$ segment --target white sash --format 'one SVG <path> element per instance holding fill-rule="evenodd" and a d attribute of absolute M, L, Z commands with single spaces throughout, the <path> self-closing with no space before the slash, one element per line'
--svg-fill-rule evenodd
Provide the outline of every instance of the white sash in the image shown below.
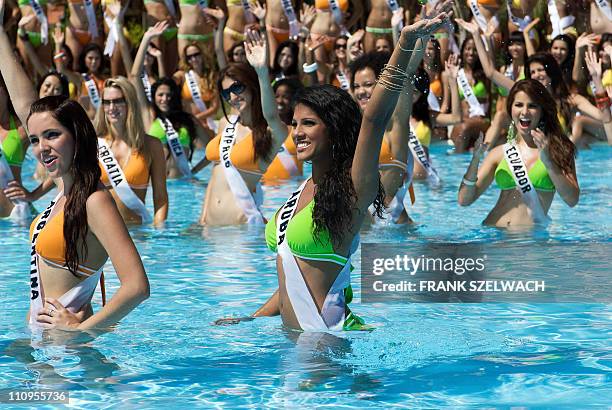
<path fill-rule="evenodd" d="M 160 118 L 160 120 L 165 129 L 167 141 L 170 148 L 170 151 L 177 165 L 183 176 L 191 177 L 191 170 L 189 164 L 182 146 L 179 139 L 178 133 L 177 133 L 169 120 Z"/>
<path fill-rule="evenodd" d="M 97 38 L 99 34 L 97 24 L 96 16 L 94 6 L 92 0 L 84 0 L 84 4 L 87 18 L 88 22 L 88 30 L 92 37 L 93 38 Z"/>
<path fill-rule="evenodd" d="M 327 295 L 320 314 L 295 259 L 288 246 L 285 233 L 289 222 L 295 213 L 302 192 L 308 180 L 306 180 L 290 197 L 277 213 L 276 228 L 277 252 L 281 259 L 285 276 L 285 282 L 287 294 L 301 328 L 305 331 L 319 331 L 324 330 L 341 331 L 345 320 L 345 303 L 344 290 L 350 283 L 350 257 L 336 278 Z M 324 317 L 334 321 L 336 323 L 326 323 Z"/>
<path fill-rule="evenodd" d="M 465 100 L 468 102 L 469 108 L 469 113 L 470 117 L 481 116 L 485 116 L 484 110 L 482 106 L 479 102 L 473 91 L 472 87 L 470 85 L 463 68 L 458 70 L 457 81 L 463 92 Z"/>
<path fill-rule="evenodd" d="M 399 188 L 396 193 L 392 201 L 385 208 L 386 212 L 389 216 L 389 218 L 381 219 L 376 216 L 374 216 L 374 223 L 378 224 L 382 224 L 397 223 L 398 220 L 405 208 L 404 203 L 404 199 L 407 192 L 410 182 L 406 181 Z M 375 211 L 376 209 L 372 203 L 368 208 L 371 214 L 374 215 Z"/>
<path fill-rule="evenodd" d="M 255 20 L 254 14 L 252 13 L 249 2 L 248 0 L 241 0 L 242 7 L 244 11 L 244 13 L 247 23 L 253 23 Z"/>
<path fill-rule="evenodd" d="M 607 0 L 594 0 L 601 11 L 608 19 L 608 20 L 612 20 L 612 12 L 609 1 Z"/>
<path fill-rule="evenodd" d="M 38 313 L 44 306 L 44 295 L 40 277 L 37 253 L 36 252 L 36 244 L 38 236 L 46 224 L 49 217 L 55 205 L 64 193 L 60 191 L 54 200 L 53 200 L 41 215 L 34 228 L 31 241 L 31 253 L 30 276 L 30 325 L 36 323 L 36 317 Z"/>
<path fill-rule="evenodd" d="M 167 8 L 169 13 L 172 17 L 176 17 L 177 14 L 176 11 L 174 4 L 172 0 L 164 0 L 165 5 Z"/>
<path fill-rule="evenodd" d="M 104 18 L 109 29 L 109 31 L 103 54 L 108 56 L 112 56 L 114 49 L 119 37 L 118 28 L 116 23 L 116 19 L 111 19 L 107 13 L 104 13 Z"/>
<path fill-rule="evenodd" d="M 29 4 L 35 13 L 36 17 L 39 22 L 41 26 L 40 31 L 43 44 L 48 44 L 48 21 L 45 12 L 40 4 L 38 0 L 29 0 Z"/>
<path fill-rule="evenodd" d="M 288 172 L 290 176 L 294 176 L 299 175 L 299 171 L 298 167 L 296 163 L 296 158 L 290 154 L 287 148 L 285 143 L 283 143 L 277 154 L 277 157 L 281 162 L 283 166 Z"/>
<path fill-rule="evenodd" d="M 386 2 L 388 6 L 393 13 L 397 10 L 399 9 L 399 5 L 397 1 L 398 0 L 386 0 Z M 403 27 L 403 17 L 399 24 L 399 29 L 401 30 Z"/>
<path fill-rule="evenodd" d="M 11 201 L 14 205 L 10 215 L 10 219 L 19 223 L 30 220 L 32 215 L 30 206 L 28 202 L 21 200 L 14 200 L 16 201 Z M 15 179 L 9 164 L 6 159 L 4 154 L 0 146 L 0 186 L 2 189 L 6 189 L 9 183 Z"/>
<path fill-rule="evenodd" d="M 96 83 L 92 77 L 86 74 L 82 74 L 89 97 L 91 103 L 94 107 L 97 110 L 100 105 L 100 96 L 97 87 Z"/>
<path fill-rule="evenodd" d="M 425 151 L 419 141 L 415 134 L 411 130 L 408 137 L 409 147 L 411 152 L 413 156 L 427 172 L 427 181 L 434 186 L 438 186 L 441 182 L 437 171 L 430 162 Z"/>
<path fill-rule="evenodd" d="M 554 0 L 548 0 L 547 5 L 550 18 L 553 31 L 551 35 L 553 38 L 563 33 L 563 28 L 561 24 L 561 20 Z"/>
<path fill-rule="evenodd" d="M 344 25 L 344 20 L 341 9 L 340 8 L 338 4 L 337 0 L 329 0 L 329 6 L 331 10 L 333 17 L 340 29 L 340 35 L 346 35 L 348 32 Z"/>
<path fill-rule="evenodd" d="M 143 69 L 143 71 L 140 77 L 141 77 L 141 81 L 147 98 L 149 102 L 152 102 L 152 98 L 151 85 L 147 74 Z"/>
<path fill-rule="evenodd" d="M 507 4 L 507 8 L 508 16 L 511 21 L 514 25 L 518 27 L 521 32 L 530 24 L 532 20 L 530 16 L 528 15 L 522 18 L 515 16 L 512 12 L 510 4 L 512 2 L 508 1 Z M 534 39 L 535 37 L 535 32 L 532 28 L 529 32 L 529 38 Z"/>
<path fill-rule="evenodd" d="M 336 73 L 336 77 L 340 84 L 340 88 L 346 91 L 350 90 L 350 86 L 349 81 L 344 73 L 340 68 Z"/>
<path fill-rule="evenodd" d="M 237 202 L 242 209 L 247 219 L 247 224 L 264 224 L 262 213 L 259 208 L 259 205 L 238 171 L 231 162 L 231 151 L 235 142 L 235 135 L 237 120 L 237 116 L 232 116 L 228 122 L 222 134 L 219 149 L 220 162 L 223 167 L 228 184 Z"/>
<path fill-rule="evenodd" d="M 546 214 L 543 209 L 537 193 L 529 178 L 528 171 L 518 148 L 515 144 L 507 143 L 504 146 L 504 155 L 517 187 L 521 194 L 523 200 L 527 206 L 530 215 L 535 223 L 547 225 L 550 221 L 550 219 Z"/>
<path fill-rule="evenodd" d="M 290 38 L 297 38 L 298 36 L 300 27 L 298 22 L 297 17 L 293 8 L 291 0 L 281 0 L 281 4 L 284 12 L 287 17 L 289 25 Z"/>
<path fill-rule="evenodd" d="M 427 101 L 430 109 L 434 111 L 438 112 L 442 111 L 438 100 L 434 93 L 430 91 L 427 97 Z"/>
<path fill-rule="evenodd" d="M 512 80 L 514 80 L 514 70 L 513 63 L 510 63 L 506 68 L 504 75 L 508 78 Z"/>
<path fill-rule="evenodd" d="M 201 96 L 199 86 L 196 80 L 193 70 L 191 70 L 185 73 L 185 80 L 187 83 L 193 100 L 197 108 L 201 112 L 207 111 L 207 107 Z M 216 125 L 212 117 L 207 117 L 207 123 L 210 129 L 216 131 Z"/>
<path fill-rule="evenodd" d="M 486 19 L 480 10 L 477 4 L 476 0 L 469 0 L 469 5 L 473 15 L 478 25 L 483 32 L 486 32 L 488 23 Z"/>
<path fill-rule="evenodd" d="M 140 216 L 143 224 L 148 224 L 153 221 L 143 202 L 138 197 L 130 187 L 122 170 L 111 149 L 103 138 L 98 138 L 98 156 L 104 170 L 113 188 L 121 201 L 130 209 Z"/>

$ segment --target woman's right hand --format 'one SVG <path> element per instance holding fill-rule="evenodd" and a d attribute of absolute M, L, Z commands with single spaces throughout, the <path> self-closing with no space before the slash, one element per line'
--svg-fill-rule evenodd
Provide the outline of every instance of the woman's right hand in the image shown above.
<path fill-rule="evenodd" d="M 241 322 L 251 321 L 255 319 L 254 317 L 250 316 L 246 317 L 234 318 L 225 318 L 219 319 L 214 322 L 215 325 L 219 326 L 232 325 L 237 324 Z"/>
<path fill-rule="evenodd" d="M 56 46 L 60 46 L 64 44 L 65 36 L 65 35 L 60 24 L 55 24 L 54 29 L 53 34 L 52 34 L 54 42 Z"/>
<path fill-rule="evenodd" d="M 448 74 L 451 79 L 456 82 L 458 74 L 459 66 L 459 56 L 455 54 L 451 54 L 448 59 L 445 63 L 445 70 Z"/>
<path fill-rule="evenodd" d="M 523 33 L 529 33 L 540 21 L 540 17 L 536 18 L 532 21 L 524 28 Z"/>
<path fill-rule="evenodd" d="M 2 191 L 5 197 L 13 202 L 20 201 L 32 202 L 36 200 L 31 192 L 26 189 L 17 181 L 13 180 L 8 183 L 8 187 Z"/>
<path fill-rule="evenodd" d="M 258 73 L 266 71 L 268 69 L 267 54 L 267 45 L 265 40 L 260 35 L 259 31 L 253 30 L 248 30 L 245 42 L 245 46 L 246 56 L 249 63 Z"/>
<path fill-rule="evenodd" d="M 158 21 L 155 25 L 151 27 L 145 32 L 144 37 L 148 39 L 149 40 L 158 37 L 163 34 L 163 32 L 167 29 L 169 25 L 168 21 L 164 20 L 165 21 Z"/>
<path fill-rule="evenodd" d="M 596 46 L 597 42 L 598 35 L 593 33 L 590 34 L 584 33 L 576 40 L 575 48 L 577 49 L 581 49 L 590 45 Z"/>

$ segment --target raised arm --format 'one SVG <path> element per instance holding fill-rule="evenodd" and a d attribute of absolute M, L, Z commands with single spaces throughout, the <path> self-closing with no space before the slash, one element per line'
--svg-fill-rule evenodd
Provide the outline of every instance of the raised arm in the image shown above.
<path fill-rule="evenodd" d="M 65 63 L 63 49 L 65 35 L 60 24 L 56 24 L 52 35 L 55 45 L 55 50 L 54 63 L 56 70 L 65 76 L 71 84 L 72 83 L 77 89 L 77 96 L 79 93 L 79 89 L 81 85 L 82 80 L 81 76 L 70 69 L 66 68 Z"/>
<path fill-rule="evenodd" d="M 527 56 L 530 56 L 536 53 L 536 48 L 529 34 L 534 27 L 540 22 L 540 18 L 536 18 L 526 26 L 522 32 L 525 43 L 525 45 Z"/>
<path fill-rule="evenodd" d="M 444 126 L 453 125 L 462 122 L 462 113 L 460 99 L 458 91 L 457 78 L 459 67 L 459 59 L 457 55 L 451 54 L 445 64 L 445 70 L 442 75 L 445 89 L 447 91 L 444 98 L 448 98 L 446 94 L 450 93 L 451 109 L 451 113 L 441 112 L 435 117 L 435 121 L 436 125 Z"/>
<path fill-rule="evenodd" d="M 31 20 L 35 18 L 35 14 L 31 14 L 20 19 L 18 23 L 18 34 L 24 46 L 25 51 L 30 61 L 36 72 L 40 76 L 44 76 L 48 69 L 41 61 L 37 54 L 35 49 L 29 40 L 29 37 L 25 31 L 25 27 Z"/>
<path fill-rule="evenodd" d="M 588 47 L 592 45 L 596 45 L 597 39 L 597 35 L 591 34 L 583 33 L 576 41 L 575 47 L 576 51 L 572 73 L 572 79 L 577 85 L 582 86 L 586 83 L 585 68 L 585 53 Z"/>
<path fill-rule="evenodd" d="M 612 121 L 612 116 L 610 110 L 610 100 L 602 83 L 602 67 L 601 62 L 595 52 L 588 50 L 585 55 L 585 60 L 586 66 L 595 87 L 595 95 L 597 103 L 597 107 L 592 105 L 586 98 L 578 94 L 572 95 L 572 99 L 574 102 L 577 109 L 581 112 L 599 121 L 606 123 Z"/>
<path fill-rule="evenodd" d="M 263 114 L 271 131 L 272 139 L 271 153 L 275 153 L 279 150 L 282 144 L 288 136 L 288 127 L 281 121 L 278 111 L 274 93 L 269 78 L 269 70 L 267 62 L 267 47 L 266 42 L 257 30 L 249 30 L 245 42 L 245 49 L 248 62 L 251 64 L 257 73 L 261 94 L 261 101 Z M 265 171 L 274 158 L 274 154 L 268 158 L 260 160 L 260 170 Z"/>
<path fill-rule="evenodd" d="M 501 146 L 494 148 L 485 158 L 481 167 L 478 166 L 484 153 L 488 148 L 488 143 L 483 142 L 484 138 L 481 134 L 475 144 L 471 161 L 465 174 L 460 184 L 458 195 L 458 202 L 460 206 L 469 206 L 479 198 L 486 190 L 494 179 L 495 170 L 503 154 Z"/>
<path fill-rule="evenodd" d="M 134 62 L 131 56 L 131 48 L 126 39 L 123 33 L 124 17 L 131 0 L 128 0 L 124 6 L 122 7 L 120 3 L 111 3 L 106 6 L 106 10 L 113 22 L 117 27 L 118 39 L 121 56 L 126 72 L 130 74 Z"/>
<path fill-rule="evenodd" d="M 204 8 L 203 12 L 212 17 L 216 20 L 217 24 L 214 30 L 214 39 L 215 51 L 218 65 L 220 70 L 224 69 L 228 64 L 226 55 L 224 49 L 224 44 L 223 33 L 226 21 L 226 17 L 223 11 L 219 8 L 211 9 L 213 8 Z"/>
<path fill-rule="evenodd" d="M 399 98 L 399 93 L 404 89 L 404 81 L 408 79 L 405 69 L 410 61 L 412 52 L 417 46 L 424 47 L 424 38 L 428 37 L 444 23 L 448 17 L 447 13 L 442 13 L 430 20 L 421 20 L 403 29 L 398 43 L 388 63 L 385 67 L 374 90 L 363 116 L 358 140 L 351 171 L 351 175 L 357 196 L 357 207 L 361 210 L 365 210 L 375 198 L 379 183 L 378 156 L 372 154 L 380 152 L 383 135 Z"/>
<path fill-rule="evenodd" d="M 15 55 L 9 38 L 4 28 L 2 23 L 4 15 L 4 0 L 0 0 L 0 61 L 3 61 L 0 65 L 0 72 L 5 80 L 6 87 L 18 117 L 25 128 L 27 122 L 27 118 L 31 105 L 38 97 L 26 72 L 18 61 Z"/>

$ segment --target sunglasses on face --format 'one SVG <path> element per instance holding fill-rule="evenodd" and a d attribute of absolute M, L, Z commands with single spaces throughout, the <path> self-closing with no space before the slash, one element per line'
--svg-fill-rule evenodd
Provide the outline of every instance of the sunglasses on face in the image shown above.
<path fill-rule="evenodd" d="M 345 43 L 339 43 L 335 44 L 334 48 L 337 49 L 345 49 L 347 48 L 347 44 Z"/>
<path fill-rule="evenodd" d="M 230 87 L 221 90 L 221 95 L 224 100 L 229 101 L 231 97 L 231 94 L 239 95 L 243 93 L 245 90 L 245 85 L 237 81 L 230 86 Z"/>
<path fill-rule="evenodd" d="M 202 53 L 198 52 L 193 54 L 188 55 L 186 54 L 185 56 L 187 61 L 189 61 L 190 60 L 198 57 L 202 55 L 200 54 Z"/>
<path fill-rule="evenodd" d="M 113 103 L 115 106 L 127 104 L 125 98 L 119 98 L 117 99 L 102 99 L 102 105 L 106 107 L 110 107 Z"/>

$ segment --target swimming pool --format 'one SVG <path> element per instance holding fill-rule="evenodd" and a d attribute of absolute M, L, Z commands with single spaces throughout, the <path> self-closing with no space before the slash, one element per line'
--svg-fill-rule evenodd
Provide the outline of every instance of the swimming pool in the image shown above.
<path fill-rule="evenodd" d="M 347 333 L 340 338 L 334 336 L 299 338 L 282 328 L 280 318 L 267 318 L 220 328 L 210 324 L 219 317 L 251 314 L 277 287 L 274 255 L 266 249 L 262 228 L 203 228 L 196 226 L 206 183 L 169 182 L 170 214 L 166 229 L 136 228 L 130 229 L 149 276 L 152 296 L 113 331 L 85 343 L 71 343 L 64 349 L 28 350 L 29 334 L 25 326 L 29 245 L 26 229 L 0 220 L 2 251 L 0 275 L 0 389 L 70 389 L 71 404 L 79 407 L 178 408 L 185 406 L 232 408 L 242 406 L 265 407 L 407 407 L 411 408 L 528 406 L 533 407 L 609 407 L 611 399 L 611 340 L 612 308 L 605 304 L 359 304 L 359 251 L 354 261 L 353 285 L 357 294 L 352 310 L 376 326 L 376 331 Z M 415 186 L 417 201 L 409 212 L 418 224 L 414 227 L 373 228 L 362 234 L 362 241 L 415 244 L 433 241 L 511 244 L 582 242 L 610 244 L 612 192 L 611 147 L 603 146 L 580 152 L 577 163 L 581 192 L 580 204 L 571 210 L 556 196 L 550 212 L 553 222 L 547 232 L 511 233 L 479 225 L 497 199 L 498 191 L 493 187 L 470 208 L 460 208 L 456 202 L 456 189 L 471 157 L 445 155 L 447 145 L 434 145 L 431 154 L 445 184 L 437 192 L 419 184 Z M 266 187 L 265 215 L 269 217 L 299 183 L 292 182 L 281 187 Z M 111 265 L 106 270 L 109 296 L 119 286 Z M 52 197 L 52 193 L 36 204 L 42 210 Z M 549 256 L 552 262 L 561 255 L 554 249 Z M 34 163 L 27 162 L 25 174 L 29 175 Z M 210 171 L 206 170 L 199 177 L 205 182 Z M 93 300 L 98 305 L 101 299 L 98 291 Z M 584 264 L 589 264 L 589 255 L 585 251 Z"/>

